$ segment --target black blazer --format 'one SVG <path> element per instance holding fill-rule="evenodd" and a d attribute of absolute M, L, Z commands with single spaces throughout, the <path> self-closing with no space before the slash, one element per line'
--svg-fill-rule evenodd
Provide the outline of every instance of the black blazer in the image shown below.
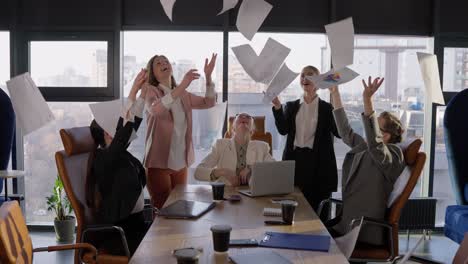
<path fill-rule="evenodd" d="M 96 216 L 99 221 L 106 224 L 113 223 L 124 219 L 129 216 L 135 205 L 146 183 L 145 171 L 140 161 L 127 151 L 129 144 L 128 142 L 133 131 L 137 131 L 142 120 L 141 118 L 135 116 L 135 122 L 127 122 L 123 127 L 123 117 L 118 120 L 117 131 L 110 145 L 106 148 L 100 148 L 96 150 L 94 160 L 91 169 L 91 177 L 95 177 L 95 189 L 101 198 L 97 209 Z"/>
<path fill-rule="evenodd" d="M 315 167 L 319 175 L 315 175 L 320 182 L 308 182 L 306 186 L 299 186 L 305 188 L 315 186 L 320 187 L 320 190 L 331 192 L 336 191 L 338 182 L 337 175 L 337 168 L 333 142 L 333 135 L 339 138 L 339 136 L 333 116 L 333 107 L 328 103 L 319 98 L 318 115 L 318 119 L 313 148 L 314 150 L 314 157 L 311 157 L 311 162 Z M 287 135 L 287 139 L 283 155 L 283 160 L 295 160 L 294 149 L 294 144 L 296 129 L 296 116 L 300 108 L 300 99 L 287 103 L 279 109 L 272 108 L 276 126 L 280 135 Z"/>

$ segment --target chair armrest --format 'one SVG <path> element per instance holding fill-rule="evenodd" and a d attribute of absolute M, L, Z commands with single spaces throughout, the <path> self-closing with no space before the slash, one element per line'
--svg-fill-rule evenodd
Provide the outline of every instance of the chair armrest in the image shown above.
<path fill-rule="evenodd" d="M 75 244 L 67 244 L 55 246 L 43 247 L 33 249 L 33 252 L 46 252 L 44 251 L 51 252 L 56 251 L 71 250 L 78 249 L 85 250 L 92 253 L 94 262 L 97 258 L 97 249 L 92 245 L 88 243 L 77 243 Z M 81 262 L 85 262 L 81 259 L 80 258 Z"/>
<path fill-rule="evenodd" d="M 100 225 L 95 225 L 97 226 L 92 226 L 85 229 L 82 234 L 81 241 L 86 241 L 86 236 L 88 232 L 94 232 L 111 231 L 118 232 L 120 235 L 122 246 L 124 250 L 127 257 L 130 258 L 130 253 L 125 235 L 125 234 L 122 228 L 118 226 Z"/>
<path fill-rule="evenodd" d="M 333 204 L 331 203 L 339 204 L 343 204 L 343 201 L 338 199 L 333 198 L 329 198 L 320 202 L 319 207 L 317 211 L 317 215 L 320 216 L 322 212 L 323 208 L 326 204 Z"/>

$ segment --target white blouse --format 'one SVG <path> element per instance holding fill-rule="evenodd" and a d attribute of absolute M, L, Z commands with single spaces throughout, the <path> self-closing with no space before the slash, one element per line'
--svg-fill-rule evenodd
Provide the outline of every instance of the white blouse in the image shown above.
<path fill-rule="evenodd" d="M 296 116 L 296 131 L 294 143 L 294 147 L 307 148 L 312 149 L 314 144 L 315 136 L 318 120 L 318 111 L 319 99 L 317 95 L 309 105 L 305 102 L 303 96 L 300 100 L 300 108 Z"/>

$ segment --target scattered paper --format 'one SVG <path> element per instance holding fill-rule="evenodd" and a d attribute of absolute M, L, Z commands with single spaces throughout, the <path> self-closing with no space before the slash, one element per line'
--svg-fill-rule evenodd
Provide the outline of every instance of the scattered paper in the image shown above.
<path fill-rule="evenodd" d="M 26 72 L 13 78 L 6 83 L 15 113 L 20 125 L 23 130 L 23 135 L 27 135 L 32 132 L 42 127 L 55 119 L 53 114 L 41 93 L 28 72 Z"/>
<path fill-rule="evenodd" d="M 259 29 L 270 12 L 273 6 L 270 4 L 262 0 L 243 0 L 241 5 L 239 9 L 237 18 L 236 25 L 238 29 L 244 36 L 246 38 L 251 41 L 254 36 Z"/>
<path fill-rule="evenodd" d="M 285 46 L 270 37 L 266 43 L 260 54 L 258 57 L 252 47 L 248 44 L 232 47 L 232 49 L 238 60 L 248 75 L 254 80 L 265 84 L 269 84 L 280 68 L 289 54 L 291 50 Z"/>
<path fill-rule="evenodd" d="M 359 74 L 347 67 L 337 70 L 333 69 L 323 74 L 318 75 L 308 76 L 306 78 L 314 83 L 318 88 L 325 89 L 346 83 L 356 78 Z"/>
<path fill-rule="evenodd" d="M 173 9 L 174 5 L 176 1 L 177 0 L 160 0 L 161 3 L 164 10 L 164 11 L 170 20 L 172 21 Z"/>
<path fill-rule="evenodd" d="M 361 222 L 361 224 L 355 227 L 349 232 L 343 236 L 336 238 L 335 239 L 337 245 L 340 249 L 344 256 L 348 259 L 350 258 L 353 252 L 358 238 L 362 224 Z"/>
<path fill-rule="evenodd" d="M 438 64 L 436 55 L 427 53 L 417 52 L 417 56 L 422 76 L 427 93 L 430 97 L 431 101 L 438 104 L 445 105 L 445 101 L 443 95 L 440 81 Z"/>
<path fill-rule="evenodd" d="M 294 72 L 287 67 L 286 63 L 285 63 L 278 72 L 268 87 L 264 95 L 263 102 L 266 103 L 271 103 L 273 99 L 281 93 L 290 83 L 294 81 L 299 74 Z"/>
<path fill-rule="evenodd" d="M 354 30 L 352 18 L 351 17 L 346 19 L 333 23 L 326 25 L 325 26 L 326 33 L 330 44 L 331 52 L 332 63 L 334 69 L 341 69 L 349 65 L 353 64 L 354 42 Z"/>
<path fill-rule="evenodd" d="M 219 15 L 233 8 L 237 5 L 238 1 L 239 0 L 223 0 L 223 7 L 222 11 L 217 14 Z"/>
<path fill-rule="evenodd" d="M 115 136 L 118 121 L 122 113 L 122 102 L 119 98 L 117 100 L 102 102 L 91 104 L 89 106 L 94 117 L 94 118 L 101 128 L 109 134 Z M 136 138 L 136 133 L 134 130 L 129 141 L 130 142 Z"/>
<path fill-rule="evenodd" d="M 407 262 L 412 255 L 422 242 L 424 238 L 424 236 L 421 236 L 421 237 L 414 246 L 414 247 L 409 250 L 405 255 L 402 260 L 397 263 L 402 264 L 408 263 Z"/>

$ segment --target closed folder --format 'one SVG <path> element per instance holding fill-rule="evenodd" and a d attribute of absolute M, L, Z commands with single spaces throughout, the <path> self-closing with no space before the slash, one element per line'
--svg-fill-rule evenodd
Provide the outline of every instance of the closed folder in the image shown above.
<path fill-rule="evenodd" d="M 322 235 L 296 234 L 290 233 L 266 232 L 264 238 L 259 242 L 259 246 L 263 247 L 276 248 L 291 249 L 300 250 L 317 251 L 328 252 L 330 245 L 330 237 Z"/>

